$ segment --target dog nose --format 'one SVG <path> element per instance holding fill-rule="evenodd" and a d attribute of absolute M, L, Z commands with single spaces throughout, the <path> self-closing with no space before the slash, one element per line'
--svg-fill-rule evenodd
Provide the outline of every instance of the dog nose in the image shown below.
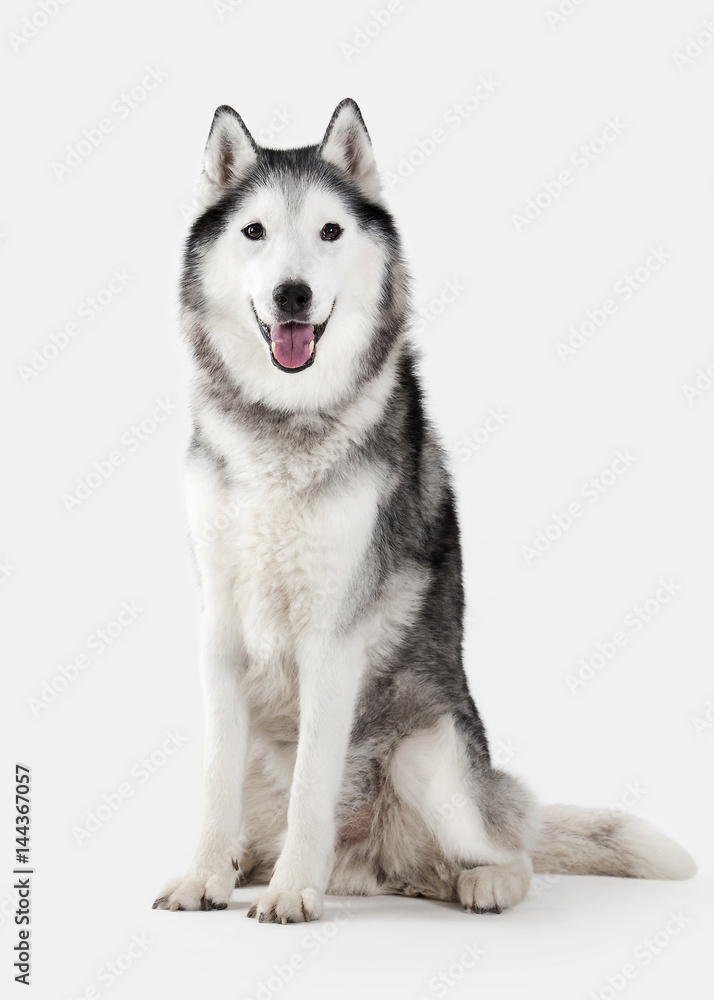
<path fill-rule="evenodd" d="M 273 291 L 273 299 L 276 305 L 284 312 L 291 315 L 304 312 L 310 305 L 312 297 L 312 292 L 309 286 L 301 282 L 292 282 L 280 283 Z"/>

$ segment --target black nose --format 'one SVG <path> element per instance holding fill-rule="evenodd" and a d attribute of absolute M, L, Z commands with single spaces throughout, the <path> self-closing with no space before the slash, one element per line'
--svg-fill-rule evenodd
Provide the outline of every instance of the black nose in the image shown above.
<path fill-rule="evenodd" d="M 284 312 L 292 316 L 298 313 L 302 313 L 309 308 L 312 297 L 312 292 L 309 286 L 300 282 L 285 282 L 275 287 L 273 294 L 273 299 L 276 305 Z"/>

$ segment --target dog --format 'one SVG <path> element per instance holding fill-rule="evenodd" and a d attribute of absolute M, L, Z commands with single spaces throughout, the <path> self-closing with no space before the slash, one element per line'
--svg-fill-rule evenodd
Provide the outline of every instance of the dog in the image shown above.
<path fill-rule="evenodd" d="M 683 847 L 633 816 L 571 806 L 539 806 L 518 779 L 493 766 L 483 725 L 468 688 L 462 661 L 464 600 L 459 532 L 454 496 L 443 451 L 425 411 L 409 330 L 410 283 L 394 221 L 383 202 L 369 135 L 357 105 L 350 98 L 338 104 L 320 145 L 280 150 L 259 147 L 233 108 L 217 108 L 208 139 L 199 193 L 202 208 L 187 239 L 181 285 L 182 326 L 192 358 L 193 433 L 188 456 L 188 506 L 203 597 L 200 657 L 205 696 L 204 808 L 198 843 L 188 873 L 167 885 L 153 906 L 171 910 L 225 909 L 236 885 L 265 884 L 247 915 L 282 924 L 320 918 L 325 894 L 403 894 L 459 903 L 467 912 L 500 912 L 524 899 L 534 871 L 680 880 L 694 875 L 695 864 Z"/>

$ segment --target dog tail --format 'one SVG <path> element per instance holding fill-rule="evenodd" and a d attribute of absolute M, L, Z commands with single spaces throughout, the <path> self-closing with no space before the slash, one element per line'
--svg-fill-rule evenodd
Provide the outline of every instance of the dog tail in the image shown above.
<path fill-rule="evenodd" d="M 541 822 L 532 856 L 534 871 L 538 873 L 596 875 L 651 879 L 689 879 L 697 872 L 696 863 L 683 847 L 639 818 L 605 809 L 591 809 L 567 805 L 541 806 L 540 815 Z"/>

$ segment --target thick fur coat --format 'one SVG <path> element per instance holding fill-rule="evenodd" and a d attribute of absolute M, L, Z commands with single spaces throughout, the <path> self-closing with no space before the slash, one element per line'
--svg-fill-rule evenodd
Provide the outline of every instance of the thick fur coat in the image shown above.
<path fill-rule="evenodd" d="M 237 882 L 267 882 L 248 914 L 281 923 L 319 918 L 324 893 L 420 895 L 457 902 L 470 911 L 500 911 L 524 898 L 533 870 L 662 878 L 686 878 L 695 870 L 687 853 L 672 841 L 631 817 L 564 806 L 541 808 L 515 778 L 492 766 L 485 730 L 468 689 L 462 662 L 464 596 L 457 515 L 444 455 L 427 417 L 409 339 L 409 285 L 395 223 L 383 204 L 369 138 L 357 106 L 348 99 L 337 107 L 321 145 L 289 150 L 259 149 L 233 109 L 218 108 L 209 137 L 201 186 L 203 209 L 188 237 L 182 283 L 182 322 L 193 360 L 193 436 L 189 457 L 189 506 L 204 599 L 201 654 L 206 706 L 205 801 L 200 839 L 188 874 L 168 885 L 154 905 L 173 910 L 225 907 Z"/>

